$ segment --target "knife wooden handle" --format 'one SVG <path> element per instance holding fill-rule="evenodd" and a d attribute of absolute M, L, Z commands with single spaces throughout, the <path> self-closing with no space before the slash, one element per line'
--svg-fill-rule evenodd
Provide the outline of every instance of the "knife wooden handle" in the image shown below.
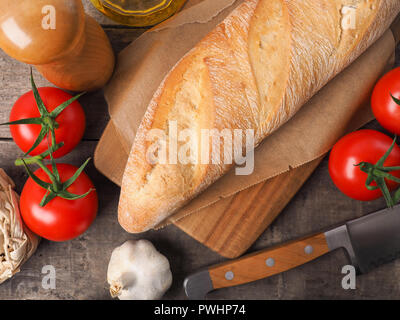
<path fill-rule="evenodd" d="M 253 253 L 236 260 L 226 262 L 209 268 L 209 273 L 214 289 L 234 286 L 250 282 L 278 274 L 311 261 L 329 252 L 329 250 L 324 233 L 321 233 L 281 245 L 265 250 Z"/>

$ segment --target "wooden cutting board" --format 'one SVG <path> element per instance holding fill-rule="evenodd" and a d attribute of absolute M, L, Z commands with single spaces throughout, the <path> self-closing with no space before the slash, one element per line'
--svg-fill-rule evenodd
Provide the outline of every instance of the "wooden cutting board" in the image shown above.
<path fill-rule="evenodd" d="M 173 223 L 179 228 L 198 241 L 223 256 L 229 258 L 238 257 L 246 251 L 274 220 L 302 186 L 318 165 L 323 157 L 311 162 L 240 192 L 232 196 L 220 200 L 214 204 L 181 219 Z M 121 146 L 122 137 L 111 120 L 105 130 L 95 153 L 95 164 L 99 171 L 111 178 L 114 183 L 120 185 L 128 156 L 128 152 L 112 152 L 118 145 L 121 150 L 125 149 Z"/>
<path fill-rule="evenodd" d="M 246 251 L 276 218 L 279 214 L 295 195 L 317 167 L 323 158 L 322 157 L 293 170 L 244 190 L 230 197 L 222 199 L 210 206 L 202 210 L 175 222 L 174 224 L 192 237 L 223 256 L 229 258 L 236 258 Z"/>
<path fill-rule="evenodd" d="M 214 204 L 181 219 L 173 223 L 189 235 L 214 251 L 227 258 L 235 258 L 244 253 L 274 220 L 302 186 L 316 168 L 323 158 L 323 156 L 315 160 L 281 175 L 253 186 L 234 195 L 220 200 Z M 95 164 L 98 170 L 118 185 L 121 183 L 130 148 L 127 144 L 123 134 L 123 128 L 116 128 L 111 119 L 95 151 Z M 392 29 L 397 42 L 400 35 L 400 23 L 398 18 Z"/>

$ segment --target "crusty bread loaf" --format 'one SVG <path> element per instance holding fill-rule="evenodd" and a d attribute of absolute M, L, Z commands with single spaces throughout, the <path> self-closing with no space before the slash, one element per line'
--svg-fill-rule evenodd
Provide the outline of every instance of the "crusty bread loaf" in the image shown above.
<path fill-rule="evenodd" d="M 198 142 L 201 129 L 254 129 L 256 145 L 294 115 L 300 107 L 330 80 L 369 47 L 388 28 L 400 9 L 400 0 L 247 0 L 240 5 L 194 48 L 179 61 L 166 77 L 154 95 L 135 138 L 123 179 L 119 208 L 119 222 L 129 232 L 143 232 L 157 225 L 219 178 L 231 168 L 232 164 L 203 164 L 199 161 L 192 164 L 151 164 L 146 157 L 152 142 L 147 139 L 150 129 L 161 129 L 167 136 L 169 121 L 176 121 L 179 130 L 189 128 L 195 131 Z M 344 14 L 348 8 L 354 8 L 354 28 L 344 27 Z M 202 153 L 212 151 L 202 149 L 201 144 L 196 144 L 197 160 Z M 222 140 L 219 149 L 223 151 Z M 171 152 L 167 145 L 167 153 Z"/>

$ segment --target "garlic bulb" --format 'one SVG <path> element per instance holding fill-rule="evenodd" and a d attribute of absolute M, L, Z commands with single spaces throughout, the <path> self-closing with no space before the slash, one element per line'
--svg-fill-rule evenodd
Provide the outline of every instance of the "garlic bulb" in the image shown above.
<path fill-rule="evenodd" d="M 20 215 L 18 201 L 18 196 L 13 189 L 14 185 L 12 181 L 1 168 L 0 171 L 0 284 L 11 277 L 18 272 L 20 267 L 35 251 L 40 239 L 24 226 Z"/>
<path fill-rule="evenodd" d="M 140 240 L 138 241 L 130 240 L 115 249 L 112 253 L 108 268 L 107 279 L 110 286 L 110 292 L 113 297 L 117 297 L 122 300 L 153 300 L 161 298 L 170 287 L 172 283 L 172 275 L 168 259 L 156 250 L 152 243 L 146 240 Z"/>

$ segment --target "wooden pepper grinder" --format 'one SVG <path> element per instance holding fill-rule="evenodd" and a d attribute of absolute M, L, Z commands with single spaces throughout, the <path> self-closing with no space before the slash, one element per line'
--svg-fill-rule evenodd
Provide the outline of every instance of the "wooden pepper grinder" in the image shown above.
<path fill-rule="evenodd" d="M 103 87 L 108 81 L 112 74 L 115 63 L 115 58 L 109 40 L 100 25 L 92 18 L 85 14 L 81 0 L 1 0 L 0 17 L 0 46 L 8 55 L 22 62 L 34 65 L 44 77 L 57 86 L 61 88 L 73 91 L 91 91 Z"/>

